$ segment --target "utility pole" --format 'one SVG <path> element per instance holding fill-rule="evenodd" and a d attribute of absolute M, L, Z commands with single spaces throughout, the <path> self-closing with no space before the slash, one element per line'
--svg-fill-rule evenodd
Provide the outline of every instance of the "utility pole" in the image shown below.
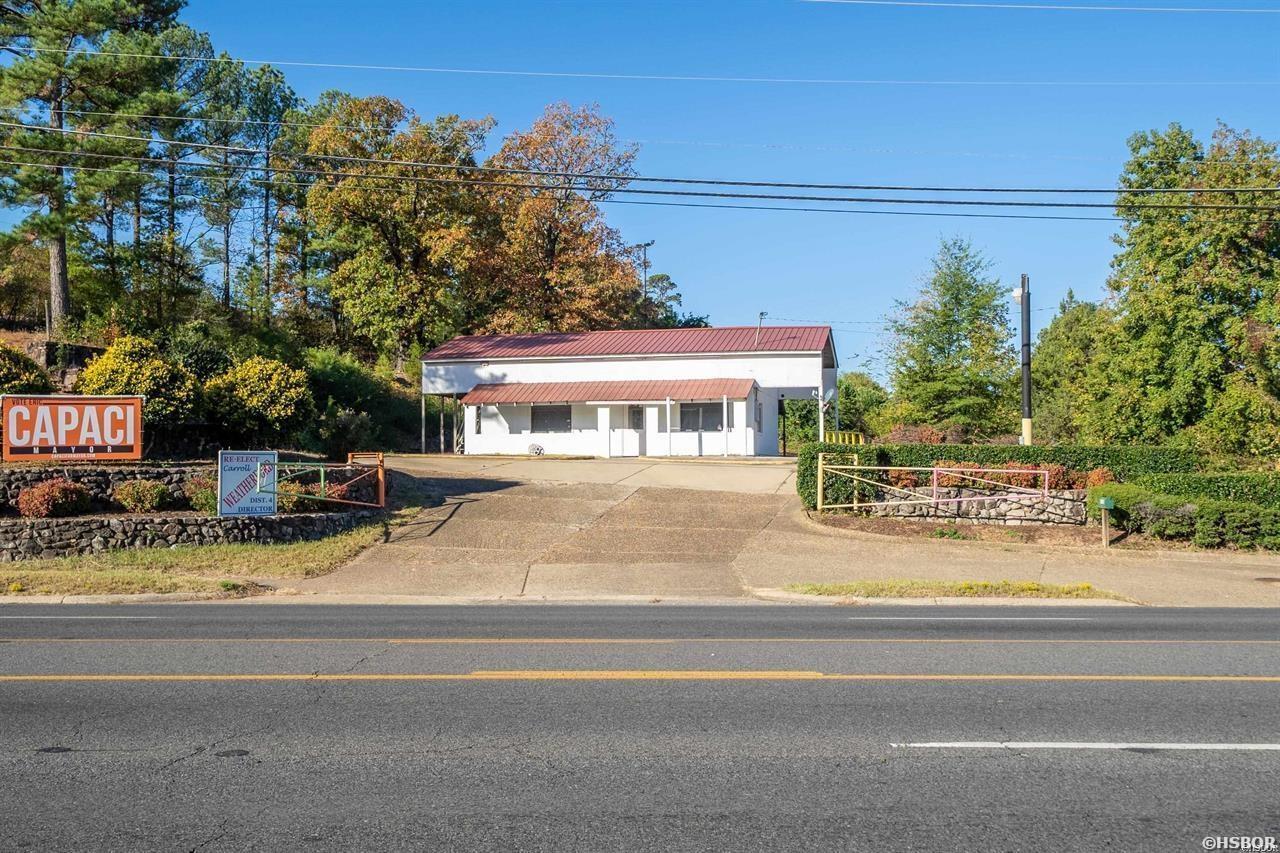
<path fill-rule="evenodd" d="M 1021 400 L 1022 404 L 1021 441 L 1023 445 L 1030 445 L 1032 441 L 1031 365 L 1031 335 L 1030 326 L 1031 316 L 1029 278 L 1028 274 L 1022 274 L 1019 288 L 1013 295 L 1021 310 Z"/>
<path fill-rule="evenodd" d="M 768 312 L 759 312 L 758 317 L 758 321 L 754 345 L 756 349 L 758 349 L 761 335 L 763 320 L 768 316 Z"/>
<path fill-rule="evenodd" d="M 656 241 L 652 240 L 638 245 L 642 253 L 641 273 L 642 281 L 642 291 L 643 301 L 647 302 L 648 292 L 648 273 L 649 263 L 647 257 L 647 249 L 655 244 Z"/>

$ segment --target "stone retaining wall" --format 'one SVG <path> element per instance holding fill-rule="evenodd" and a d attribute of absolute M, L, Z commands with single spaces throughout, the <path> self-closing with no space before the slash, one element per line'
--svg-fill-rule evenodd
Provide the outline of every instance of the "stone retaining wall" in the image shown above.
<path fill-rule="evenodd" d="M 1015 525 L 1028 524 L 1069 524 L 1082 525 L 1086 523 L 1086 492 L 1082 490 L 1051 491 L 1046 495 L 1018 495 L 1006 493 L 994 498 L 991 492 L 966 488 L 938 488 L 938 498 L 988 498 L 988 500 L 934 505 L 926 504 L 904 504 L 873 507 L 866 510 L 869 515 L 881 517 L 914 518 L 933 520 L 951 520 L 961 523 L 977 523 Z M 897 492 L 881 495 L 878 500 L 894 502 L 927 499 L 933 494 L 930 488 L 909 490 L 918 497 L 912 498 Z"/>
<path fill-rule="evenodd" d="M 347 530 L 381 516 L 378 510 L 356 512 L 297 514 L 261 517 L 221 517 L 186 515 L 51 518 L 47 519 L 0 519 L 0 562 L 8 562 L 100 553 L 111 550 L 231 543 L 283 543 L 318 539 Z M 270 574 L 270 566 L 263 566 L 263 574 Z"/>
<path fill-rule="evenodd" d="M 100 510 L 112 505 L 111 494 L 117 485 L 130 480 L 149 479 L 165 483 L 174 499 L 183 499 L 182 486 L 195 475 L 216 476 L 215 466 L 207 464 L 130 465 L 84 464 L 45 465 L 14 465 L 0 467 L 0 503 L 16 508 L 18 495 L 21 490 L 47 480 L 63 477 L 83 485 L 89 492 L 94 505 Z"/>
<path fill-rule="evenodd" d="M 201 463 L 134 465 L 90 464 L 17 465 L 0 467 L 0 504 L 15 508 L 21 490 L 47 480 L 63 477 L 83 485 L 89 492 L 93 507 L 98 511 L 120 508 L 112 501 L 112 493 L 116 486 L 126 481 L 144 479 L 164 482 L 178 506 L 186 506 L 183 485 L 198 474 L 217 480 L 216 466 Z M 367 472 L 364 467 L 345 465 L 328 469 L 325 473 L 327 483 L 345 483 Z M 376 482 L 372 475 L 363 478 L 352 487 L 350 499 L 370 503 L 376 502 Z M 303 484 L 316 482 L 319 475 L 313 471 L 291 479 Z"/>

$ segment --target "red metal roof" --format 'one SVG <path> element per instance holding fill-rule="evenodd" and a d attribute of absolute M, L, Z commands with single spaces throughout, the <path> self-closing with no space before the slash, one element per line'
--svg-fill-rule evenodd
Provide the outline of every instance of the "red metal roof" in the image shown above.
<path fill-rule="evenodd" d="M 755 384 L 753 379 L 716 378 L 685 380 L 586 381 L 579 382 L 482 384 L 476 386 L 461 399 L 467 405 L 610 402 L 647 402 L 662 401 L 668 398 L 679 401 L 720 399 L 726 396 L 732 399 L 746 399 Z"/>
<path fill-rule="evenodd" d="M 678 329 L 601 331 L 596 332 L 461 336 L 448 341 L 425 355 L 423 361 L 508 359 L 631 355 L 668 355 L 758 352 L 822 352 L 830 342 L 831 330 L 826 326 L 767 326 L 760 329 L 757 340 L 757 326 Z"/>

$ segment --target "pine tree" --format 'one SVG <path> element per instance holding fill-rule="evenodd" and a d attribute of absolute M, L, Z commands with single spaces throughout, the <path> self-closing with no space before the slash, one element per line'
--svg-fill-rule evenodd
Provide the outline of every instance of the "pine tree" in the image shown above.
<path fill-rule="evenodd" d="M 898 313 L 890 322 L 894 345 L 889 357 L 894 405 L 905 421 L 955 428 L 976 435 L 991 435 L 1011 431 L 1017 416 L 1014 382 L 1016 363 L 1007 304 L 1008 295 L 997 280 L 986 277 L 992 265 L 963 238 L 944 239 L 933 262 L 933 271 L 915 302 L 897 302 Z"/>
<path fill-rule="evenodd" d="M 0 111 L 7 121 L 47 127 L 51 132 L 7 128 L 2 140 L 10 146 L 34 149 L 31 160 L 48 166 L 5 166 L 7 201 L 36 208 L 25 224 L 48 245 L 50 266 L 50 309 L 55 322 L 67 316 L 72 308 L 68 270 L 68 233 L 94 199 L 77 196 L 66 166 L 86 164 L 74 154 L 93 150 L 94 142 L 59 132 L 74 127 L 82 114 L 114 111 L 138 87 L 153 79 L 153 59 L 87 53 L 90 49 L 124 53 L 155 53 L 150 37 L 169 26 L 182 5 L 181 0 L 30 0 L 0 4 L 0 41 L 13 55 L 12 61 L 0 69 Z"/>

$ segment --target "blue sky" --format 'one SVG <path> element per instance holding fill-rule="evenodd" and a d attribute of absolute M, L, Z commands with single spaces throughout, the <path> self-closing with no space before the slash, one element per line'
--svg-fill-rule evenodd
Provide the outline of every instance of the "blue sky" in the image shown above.
<path fill-rule="evenodd" d="M 1113 186 L 1130 133 L 1179 121 L 1206 136 L 1218 120 L 1280 139 L 1279 87 L 1222 85 L 1230 81 L 1280 80 L 1280 15 L 1184 14 L 879 7 L 778 0 L 472 0 L 468 2 L 192 0 L 182 18 L 211 34 L 215 47 L 243 58 L 491 69 L 711 76 L 972 80 L 1212 82 L 1220 85 L 1106 86 L 901 86 L 612 80 L 284 68 L 296 90 L 309 98 L 328 88 L 397 97 L 424 115 L 494 116 L 500 134 L 529 125 L 549 101 L 596 102 L 617 122 L 620 137 L 643 142 L 637 166 L 641 174 L 818 182 L 980 185 Z M 881 320 L 895 299 L 913 294 L 941 235 L 967 235 L 995 261 L 995 272 L 1012 287 L 1021 271 L 1031 274 L 1036 305 L 1050 308 L 1071 286 L 1080 296 L 1100 297 L 1112 253 L 1114 224 L 694 209 L 609 205 L 606 214 L 629 242 L 653 240 L 652 271 L 670 273 L 686 295 L 685 307 L 722 324 L 754 323 L 757 316 L 849 322 L 837 339 L 845 368 L 879 351 L 877 335 L 861 324 Z M 1200 0 L 1193 5 L 1278 8 L 1261 0 Z M 1191 0 L 1150 0 L 1151 5 L 1191 5 Z M 1047 322 L 1052 312 L 1037 311 L 1036 325 Z"/>

